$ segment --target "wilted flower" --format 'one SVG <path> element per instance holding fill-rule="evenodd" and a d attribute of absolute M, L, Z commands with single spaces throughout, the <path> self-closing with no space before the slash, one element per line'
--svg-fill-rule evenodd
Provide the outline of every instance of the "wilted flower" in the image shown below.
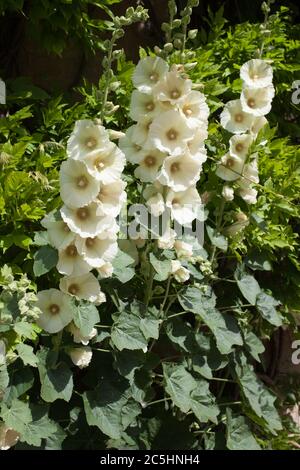
<path fill-rule="evenodd" d="M 87 205 L 95 199 L 100 189 L 100 184 L 88 171 L 86 166 L 83 162 L 78 160 L 69 159 L 62 163 L 60 171 L 60 193 L 63 201 L 68 207 L 77 208 Z"/>
<path fill-rule="evenodd" d="M 174 277 L 178 282 L 183 283 L 187 281 L 190 277 L 190 274 L 188 270 L 183 266 L 181 264 L 179 260 L 171 260 L 171 271 Z"/>
<path fill-rule="evenodd" d="M 69 355 L 74 365 L 75 365 L 81 369 L 88 367 L 91 361 L 93 353 L 91 348 L 87 346 L 84 347 L 69 349 Z"/>
<path fill-rule="evenodd" d="M 14 446 L 18 441 L 20 437 L 20 434 L 6 425 L 5 423 L 0 423 L 0 450 L 7 450 Z"/>
<path fill-rule="evenodd" d="M 37 324 L 46 331 L 50 333 L 56 333 L 60 331 L 67 325 L 70 323 L 73 317 L 72 307 L 70 297 L 56 289 L 51 289 L 38 292 L 37 296 L 38 298 L 37 306 L 42 312 L 40 316 L 37 321 Z"/>
<path fill-rule="evenodd" d="M 234 191 L 232 187 L 225 185 L 224 185 L 222 190 L 222 194 L 223 198 L 227 201 L 232 201 L 234 198 Z"/>
<path fill-rule="evenodd" d="M 75 343 L 80 343 L 84 345 L 84 346 L 88 345 L 89 341 L 97 335 L 97 331 L 96 328 L 93 328 L 90 333 L 86 336 L 82 335 L 81 330 L 73 323 L 75 322 L 71 322 L 68 326 L 67 329 L 72 335 Z"/>
<path fill-rule="evenodd" d="M 190 244 L 182 240 L 176 240 L 174 244 L 174 248 L 176 252 L 177 257 L 183 259 L 188 259 L 192 258 L 193 254 L 193 246 Z"/>

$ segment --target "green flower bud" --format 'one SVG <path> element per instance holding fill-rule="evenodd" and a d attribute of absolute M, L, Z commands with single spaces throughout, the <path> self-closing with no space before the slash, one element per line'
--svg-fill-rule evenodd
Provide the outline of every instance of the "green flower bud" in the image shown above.
<path fill-rule="evenodd" d="M 175 29 L 179 27 L 180 27 L 181 23 L 181 19 L 178 18 L 174 20 L 173 23 L 173 29 Z"/>
<path fill-rule="evenodd" d="M 177 38 L 174 40 L 174 46 L 176 49 L 180 49 L 182 47 L 182 43 L 181 39 Z"/>
<path fill-rule="evenodd" d="M 192 40 L 196 38 L 197 36 L 198 30 L 196 29 L 192 29 L 194 30 L 190 30 L 188 33 L 188 34 L 189 39 L 193 39 Z"/>
<path fill-rule="evenodd" d="M 169 24 L 164 22 L 165 23 L 162 23 L 161 27 L 162 31 L 167 32 L 171 31 L 170 30 L 170 26 Z"/>
<path fill-rule="evenodd" d="M 171 43 L 166 43 L 164 46 L 164 51 L 168 53 L 172 52 L 173 48 L 173 44 Z"/>

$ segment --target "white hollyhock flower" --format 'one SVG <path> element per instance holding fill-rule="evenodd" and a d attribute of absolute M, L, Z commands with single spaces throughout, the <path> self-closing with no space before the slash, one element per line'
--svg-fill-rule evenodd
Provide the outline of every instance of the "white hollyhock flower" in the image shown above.
<path fill-rule="evenodd" d="M 97 270 L 101 278 L 108 278 L 112 276 L 113 272 L 113 267 L 111 263 L 109 262 L 107 262 L 101 266 Z"/>
<path fill-rule="evenodd" d="M 192 81 L 188 79 L 181 77 L 177 71 L 171 70 L 165 75 L 163 80 L 160 81 L 154 89 L 154 93 L 156 97 L 159 101 L 165 102 L 169 102 L 173 106 L 181 102 L 190 91 L 191 91 Z"/>
<path fill-rule="evenodd" d="M 146 150 L 142 152 L 141 151 L 138 163 L 139 165 L 134 172 L 135 176 L 143 182 L 153 182 L 157 178 L 158 172 L 163 162 L 166 155 L 158 150 Z"/>
<path fill-rule="evenodd" d="M 177 281 L 178 282 L 183 283 L 187 281 L 190 277 L 190 275 L 189 270 L 182 266 L 179 260 L 171 260 L 171 271 L 174 277 Z"/>
<path fill-rule="evenodd" d="M 188 188 L 196 183 L 199 178 L 202 165 L 201 157 L 199 160 L 196 156 L 192 156 L 187 152 L 182 155 L 167 157 L 164 162 L 160 173 L 158 177 L 159 182 L 170 187 L 175 191 L 184 191 Z"/>
<path fill-rule="evenodd" d="M 100 183 L 87 171 L 87 167 L 83 162 L 78 160 L 68 159 L 62 163 L 60 170 L 60 194 L 63 201 L 68 207 L 77 208 L 86 205 L 93 201 L 96 197 L 100 189 Z"/>
<path fill-rule="evenodd" d="M 247 204 L 256 204 L 257 200 L 257 194 L 258 194 L 257 190 L 251 187 L 247 187 L 249 188 L 241 189 L 239 192 L 239 194 L 242 198 Z"/>
<path fill-rule="evenodd" d="M 71 322 L 66 329 L 72 334 L 74 342 L 83 344 L 84 346 L 88 345 L 89 341 L 97 335 L 97 329 L 93 328 L 89 334 L 90 335 L 84 336 L 82 335 L 81 330 L 73 323 L 75 322 Z"/>
<path fill-rule="evenodd" d="M 164 60 L 159 57 L 147 57 L 140 60 L 135 69 L 132 79 L 134 86 L 140 91 L 146 93 L 151 93 L 153 89 L 159 81 L 163 79 L 169 69 L 168 65 Z"/>
<path fill-rule="evenodd" d="M 84 119 L 76 122 L 74 130 L 71 135 L 68 141 L 67 148 L 68 156 L 74 159 L 84 159 L 87 154 L 92 151 L 104 149 L 109 141 L 109 135 L 103 126 L 94 123 L 93 121 Z"/>
<path fill-rule="evenodd" d="M 120 212 L 121 208 L 123 204 L 126 200 L 126 193 L 124 190 L 127 184 L 121 180 L 116 180 L 118 181 L 105 185 L 101 185 L 100 190 L 97 196 L 96 202 L 98 203 L 102 213 L 112 217 L 116 217 Z"/>
<path fill-rule="evenodd" d="M 126 160 L 125 161 L 125 156 L 121 150 L 114 144 L 111 141 L 105 150 L 101 150 L 89 153 L 85 159 L 85 163 L 87 167 L 88 172 L 97 180 L 104 184 L 112 183 L 120 179 L 121 174 L 124 168 Z"/>
<path fill-rule="evenodd" d="M 6 348 L 5 344 L 3 340 L 0 340 L 0 365 L 4 364 L 6 361 Z"/>
<path fill-rule="evenodd" d="M 257 158 L 255 153 L 253 158 L 250 162 L 244 166 L 242 176 L 238 182 L 239 188 L 240 186 L 239 194 L 245 201 L 246 203 L 251 204 L 255 204 L 257 201 L 257 196 L 258 192 L 252 187 L 253 182 L 255 184 L 259 183 L 259 177 L 258 173 Z"/>
<path fill-rule="evenodd" d="M 236 134 L 243 133 L 249 130 L 253 123 L 254 118 L 253 114 L 249 114 L 242 109 L 241 100 L 237 99 L 238 100 L 232 100 L 226 103 L 222 112 L 220 116 L 220 120 L 222 127 L 232 133 Z"/>
<path fill-rule="evenodd" d="M 164 231 L 160 237 L 159 237 L 157 242 L 158 248 L 163 249 L 161 250 L 168 249 L 172 249 L 174 245 L 176 238 L 176 232 L 169 226 L 171 225 L 167 225 Z"/>
<path fill-rule="evenodd" d="M 118 250 L 118 245 L 116 239 L 112 239 L 110 235 L 106 237 L 104 232 L 100 237 L 76 238 L 76 246 L 79 252 L 87 263 L 94 268 L 98 268 L 107 262 L 111 262 L 117 254 Z"/>
<path fill-rule="evenodd" d="M 152 124 L 154 117 L 145 116 L 140 119 L 138 123 L 133 126 L 132 133 L 132 139 L 135 144 L 139 146 L 144 146 L 147 141 L 149 135 L 149 131 Z"/>
<path fill-rule="evenodd" d="M 74 296 L 79 299 L 83 299 L 99 305 L 103 300 L 103 293 L 101 292 L 99 282 L 91 272 L 77 276 L 68 276 L 61 278 L 59 286 L 61 291 L 67 294 Z"/>
<path fill-rule="evenodd" d="M 153 185 L 148 185 L 143 192 L 143 195 L 150 213 L 156 217 L 160 216 L 165 210 L 165 204 L 163 195 L 164 189 L 162 185 L 156 180 Z"/>
<path fill-rule="evenodd" d="M 259 88 L 266 87 L 272 84 L 273 74 L 272 67 L 263 60 L 261 59 L 252 59 L 247 62 L 243 64 L 240 70 L 240 77 L 245 83 L 247 87 L 255 88 Z"/>
<path fill-rule="evenodd" d="M 135 129 L 135 125 L 134 125 L 127 129 L 125 136 L 120 139 L 119 142 L 119 146 L 125 155 L 126 159 L 130 162 L 135 164 L 138 160 L 140 153 L 142 150 L 142 146 L 137 144 L 133 139 L 134 129 Z"/>
<path fill-rule="evenodd" d="M 225 185 L 224 185 L 222 190 L 222 194 L 223 198 L 227 201 L 232 201 L 234 198 L 234 191 L 232 187 Z"/>
<path fill-rule="evenodd" d="M 193 155 L 197 155 L 197 158 L 202 158 L 202 162 L 205 162 L 207 158 L 207 153 L 204 143 L 208 136 L 208 133 L 207 126 L 200 123 L 200 125 L 195 129 L 195 133 L 193 139 L 187 143 L 188 148 L 190 153 Z"/>
<path fill-rule="evenodd" d="M 43 329 L 49 333 L 56 333 L 60 331 L 72 321 L 73 317 L 72 307 L 70 297 L 56 289 L 51 289 L 38 292 L 37 296 L 38 300 L 37 305 L 42 312 L 36 323 Z"/>
<path fill-rule="evenodd" d="M 264 117 L 266 116 L 261 116 L 255 118 L 252 125 L 250 129 L 250 131 L 255 137 L 259 132 L 268 122 L 268 120 Z"/>
<path fill-rule="evenodd" d="M 230 138 L 229 142 L 230 146 L 230 150 L 229 153 L 234 156 L 239 157 L 245 160 L 247 156 L 249 148 L 253 141 L 253 137 L 251 135 L 247 134 L 242 134 L 238 135 L 235 135 Z"/>
<path fill-rule="evenodd" d="M 175 192 L 171 189 L 167 191 L 166 198 L 166 206 L 170 208 L 171 214 L 172 219 L 175 219 L 178 223 L 182 225 L 187 224 L 191 222 L 196 218 L 202 203 L 200 196 L 195 186 L 193 186 L 186 189 L 188 190 Z"/>
<path fill-rule="evenodd" d="M 149 148 L 156 148 L 160 151 L 169 153 L 172 155 L 177 155 L 185 151 L 187 144 L 194 136 L 194 131 L 188 126 L 187 119 L 181 114 L 174 110 L 170 110 L 162 113 L 158 117 L 154 119 L 149 130 L 149 137 L 146 146 Z"/>
<path fill-rule="evenodd" d="M 159 102 L 155 99 L 153 95 L 142 93 L 138 90 L 134 90 L 131 97 L 130 110 L 129 114 L 132 120 L 137 121 L 146 116 L 151 119 L 152 119 L 160 113 L 162 109 Z"/>
<path fill-rule="evenodd" d="M 84 347 L 69 349 L 69 355 L 74 365 L 75 365 L 81 369 L 88 367 L 91 361 L 93 353 L 91 348 L 87 346 Z"/>
<path fill-rule="evenodd" d="M 183 259 L 188 259 L 192 258 L 193 254 L 193 246 L 190 244 L 181 240 L 176 240 L 174 244 L 174 248 L 176 252 L 177 257 Z"/>
<path fill-rule="evenodd" d="M 15 445 L 18 441 L 20 437 L 20 433 L 17 432 L 9 427 L 4 423 L 0 423 L 0 450 L 4 451 L 9 449 Z"/>
<path fill-rule="evenodd" d="M 54 221 L 47 223 L 46 221 L 49 243 L 54 247 L 59 250 L 63 249 L 73 242 L 75 238 L 75 234 L 71 232 L 67 224 L 62 220 Z"/>
<path fill-rule="evenodd" d="M 58 257 L 57 270 L 62 274 L 73 276 L 81 275 L 81 274 L 89 272 L 92 268 L 83 258 L 79 253 L 74 243 L 73 243 L 58 252 Z"/>
<path fill-rule="evenodd" d="M 181 110 L 187 119 L 189 124 L 193 127 L 207 127 L 208 121 L 209 112 L 209 108 L 206 102 L 206 99 L 204 94 L 198 91 L 194 90 L 185 95 L 180 105 Z"/>
<path fill-rule="evenodd" d="M 217 176 L 221 178 L 226 181 L 233 181 L 237 179 L 242 175 L 242 171 L 244 166 L 245 160 L 239 157 L 231 155 L 228 153 L 222 157 L 216 171 Z"/>
<path fill-rule="evenodd" d="M 263 116 L 269 113 L 271 109 L 271 104 L 275 94 L 275 91 L 273 85 L 268 86 L 263 88 L 255 88 L 257 89 L 247 87 L 243 88 L 241 95 L 241 104 L 242 108 L 245 112 L 253 115 L 254 116 Z"/>
<path fill-rule="evenodd" d="M 153 216 L 158 217 L 165 211 L 165 203 L 162 195 L 163 194 L 157 193 L 148 198 L 146 201 L 146 205 Z"/>
<path fill-rule="evenodd" d="M 111 226 L 113 222 L 112 218 L 104 214 L 102 214 L 98 204 L 95 202 L 89 203 L 89 205 L 82 207 L 76 209 L 70 208 L 65 205 L 61 208 L 61 215 L 63 219 L 70 229 L 73 232 L 84 238 L 89 237 L 93 237 L 97 235 Z"/>

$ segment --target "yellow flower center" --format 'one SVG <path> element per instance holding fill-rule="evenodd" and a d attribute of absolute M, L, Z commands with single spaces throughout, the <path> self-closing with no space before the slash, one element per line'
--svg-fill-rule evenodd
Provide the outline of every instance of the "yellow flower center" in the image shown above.
<path fill-rule="evenodd" d="M 172 128 L 170 129 L 169 129 L 166 135 L 167 135 L 167 138 L 171 141 L 172 141 L 176 140 L 178 136 L 178 132 Z"/>
<path fill-rule="evenodd" d="M 244 148 L 244 145 L 242 143 L 238 143 L 235 147 L 236 151 L 238 152 L 242 152 Z"/>
<path fill-rule="evenodd" d="M 235 162 L 234 161 L 232 158 L 228 158 L 230 159 L 227 159 L 226 163 L 226 167 L 231 168 L 233 167 Z"/>
<path fill-rule="evenodd" d="M 68 289 L 68 292 L 72 295 L 76 295 L 79 291 L 80 290 L 78 285 L 74 283 L 75 284 L 71 284 Z"/>
<path fill-rule="evenodd" d="M 101 170 L 105 167 L 105 163 L 103 162 L 103 158 L 99 157 L 95 160 L 94 165 L 94 167 L 99 170 Z"/>
<path fill-rule="evenodd" d="M 66 248 L 66 252 L 67 256 L 72 257 L 76 257 L 78 252 L 77 251 L 77 247 L 76 249 L 75 245 L 70 245 Z"/>
<path fill-rule="evenodd" d="M 49 307 L 49 311 L 51 315 L 57 315 L 60 311 L 60 307 L 56 304 L 51 304 Z"/>
<path fill-rule="evenodd" d="M 155 166 L 156 162 L 156 158 L 150 155 L 149 155 L 145 157 L 144 162 L 147 167 L 151 167 Z"/>
<path fill-rule="evenodd" d="M 150 81 L 153 82 L 157 82 L 159 78 L 158 74 L 156 72 L 152 72 L 150 76 L 149 77 Z"/>
<path fill-rule="evenodd" d="M 86 220 L 89 217 L 90 213 L 88 208 L 86 207 L 82 207 L 84 208 L 79 208 L 76 213 L 77 217 L 82 220 Z"/>
<path fill-rule="evenodd" d="M 237 113 L 235 116 L 235 120 L 237 123 L 241 123 L 242 122 L 244 118 L 242 113 Z"/>
<path fill-rule="evenodd" d="M 189 105 L 185 105 L 183 108 L 183 113 L 187 116 L 191 116 L 193 112 L 192 111 L 192 110 Z"/>
<path fill-rule="evenodd" d="M 172 163 L 172 164 L 170 168 L 171 173 L 176 173 L 180 171 L 180 164 L 179 162 L 176 162 Z"/>
<path fill-rule="evenodd" d="M 80 189 L 85 189 L 88 185 L 88 180 L 85 175 L 83 175 L 77 178 L 77 187 Z"/>
<path fill-rule="evenodd" d="M 154 110 L 155 106 L 153 102 L 148 102 L 150 103 L 147 103 L 145 107 L 146 107 L 146 110 L 150 112 Z"/>
<path fill-rule="evenodd" d="M 180 97 L 180 93 L 178 89 L 175 89 L 171 91 L 170 95 L 172 99 L 178 99 Z"/>
<path fill-rule="evenodd" d="M 92 149 L 96 147 L 97 143 L 97 140 L 93 137 L 92 136 L 88 137 L 85 141 L 85 145 L 88 149 Z"/>
<path fill-rule="evenodd" d="M 94 238 L 89 237 L 85 240 L 87 241 L 85 242 L 87 247 L 89 248 L 93 247 L 96 241 Z"/>
<path fill-rule="evenodd" d="M 250 98 L 247 100 L 247 104 L 250 108 L 254 108 L 255 106 L 255 100 L 252 98 Z"/>

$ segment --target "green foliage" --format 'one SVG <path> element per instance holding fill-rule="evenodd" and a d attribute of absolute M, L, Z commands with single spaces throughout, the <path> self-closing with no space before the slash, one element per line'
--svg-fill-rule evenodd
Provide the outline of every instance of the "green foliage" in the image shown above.
<path fill-rule="evenodd" d="M 30 22 L 36 38 L 48 49 L 60 54 L 66 45 L 66 31 L 71 32 L 91 50 L 104 46 L 110 52 L 103 65 L 104 73 L 97 85 L 84 84 L 81 88 L 81 102 L 73 104 L 68 96 L 52 96 L 22 79 L 8 81 L 8 114 L 0 118 L 0 247 L 3 266 L 0 273 L 0 334 L 6 349 L 6 363 L 0 365 L 0 418 L 21 434 L 19 447 L 50 449 L 204 449 L 225 448 L 236 450 L 267 448 L 285 448 L 289 446 L 285 418 L 281 424 L 281 410 L 287 407 L 286 393 L 281 395 L 267 376 L 264 353 L 266 344 L 276 329 L 284 324 L 294 326 L 290 313 L 300 312 L 299 273 L 299 148 L 299 129 L 295 123 L 300 110 L 291 103 L 291 84 L 299 71 L 299 27 L 291 25 L 285 7 L 269 18 L 269 34 L 264 36 L 263 56 L 273 62 L 276 94 L 269 124 L 259 134 L 252 148 L 259 153 L 259 202 L 251 208 L 238 198 L 227 203 L 220 218 L 220 198 L 222 182 L 215 177 L 216 164 L 228 148 L 228 135 L 218 124 L 222 104 L 240 93 L 239 67 L 256 55 L 262 40 L 260 25 L 247 23 L 229 27 L 220 9 L 215 15 L 210 10 L 207 20 L 211 31 L 187 32 L 190 12 L 186 9 L 163 28 L 170 46 L 158 52 L 172 62 L 184 61 L 191 78 L 207 96 L 211 112 L 209 137 L 206 143 L 209 156 L 197 189 L 210 192 L 206 208 L 207 220 L 204 249 L 199 249 L 197 263 L 188 265 L 192 279 L 182 287 L 168 274 L 172 257 L 167 249 L 160 253 L 148 242 L 144 251 L 138 250 L 138 261 L 123 246 L 113 263 L 113 279 L 100 281 L 108 302 L 96 307 L 84 301 L 72 303 L 74 323 L 84 337 L 95 327 L 98 333 L 90 342 L 94 357 L 86 370 L 76 369 L 67 354 L 74 344 L 68 331 L 52 336 L 40 331 L 35 322 L 39 313 L 35 291 L 57 286 L 59 277 L 53 268 L 57 261 L 57 253 L 40 230 L 40 221 L 45 214 L 59 207 L 58 172 L 61 161 L 65 158 L 66 141 L 77 118 L 103 118 L 107 126 L 123 131 L 131 124 L 127 116 L 133 67 L 114 47 L 126 24 L 145 17 L 141 10 L 133 16 L 131 10 L 123 19 L 111 15 L 109 21 L 91 21 L 85 12 L 89 4 L 106 10 L 115 1 L 97 2 L 91 1 L 67 2 L 55 12 L 55 1 L 31 2 Z M 240 211 L 246 213 L 249 223 L 242 232 L 230 238 L 225 231 Z M 137 187 L 129 167 L 125 173 L 130 201 L 138 201 L 143 188 Z M 22 12 L 23 1 L 8 2 L 11 10 Z M 105 30 L 112 33 L 111 40 L 98 35 Z M 7 8 L 7 2 L 0 2 L 0 12 Z"/>

